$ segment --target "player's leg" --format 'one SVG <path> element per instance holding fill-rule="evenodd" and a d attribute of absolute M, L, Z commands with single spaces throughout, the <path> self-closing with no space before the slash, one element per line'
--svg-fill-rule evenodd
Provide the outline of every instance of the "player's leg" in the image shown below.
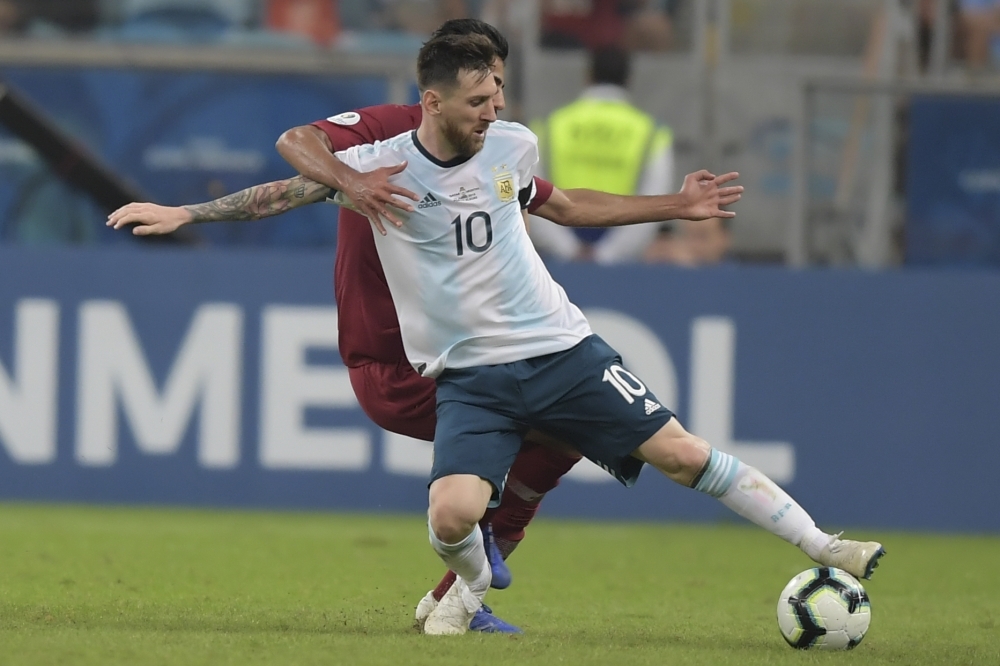
<path fill-rule="evenodd" d="M 523 540 L 526 528 L 538 511 L 542 497 L 557 485 L 559 481 L 582 456 L 558 441 L 537 432 L 527 434 L 510 471 L 499 507 L 488 511 L 480 522 L 492 573 L 491 588 L 504 589 L 510 585 L 512 576 L 504 561 Z M 417 623 L 420 627 L 434 607 L 450 590 L 456 579 L 455 572 L 448 570 L 435 589 L 427 593 L 418 606 L 416 614 Z M 487 606 L 485 611 L 477 614 L 470 626 L 472 630 L 493 632 L 520 633 L 520 629 L 495 617 Z"/>
<path fill-rule="evenodd" d="M 497 506 L 507 474 L 521 444 L 523 426 L 502 410 L 505 395 L 517 389 L 499 366 L 451 372 L 438 380 L 437 411 L 438 419 L 429 497 L 429 533 L 431 544 L 447 566 L 459 576 L 456 583 L 426 620 L 423 632 L 434 635 L 464 633 L 476 612 L 480 610 L 492 576 L 479 523 L 489 504 Z"/>
<path fill-rule="evenodd" d="M 508 557 L 524 538 L 526 527 L 536 515 L 545 494 L 557 486 L 561 479 L 583 456 L 557 440 L 534 430 L 528 433 L 509 473 L 500 505 L 492 515 L 488 516 L 492 529 L 497 549 L 504 558 Z M 496 581 L 497 571 L 494 566 L 494 587 L 501 588 Z"/>
<path fill-rule="evenodd" d="M 488 510 L 479 523 L 484 539 L 484 543 L 492 572 L 492 580 L 491 587 L 498 589 L 506 589 L 512 583 L 512 574 L 505 561 L 506 555 L 500 549 L 496 540 L 493 535 L 492 520 L 496 510 Z M 436 600 L 440 600 L 453 584 L 457 575 L 453 572 L 448 570 L 434 589 L 428 593 L 428 596 Z"/>
<path fill-rule="evenodd" d="M 478 523 L 484 512 L 494 491 L 490 482 L 476 475 L 468 474 L 452 474 L 435 480 L 430 486 L 428 518 L 430 542 L 449 569 L 464 579 L 473 593 L 481 600 L 488 588 L 492 576 L 484 545 L 483 535 Z"/>
<path fill-rule="evenodd" d="M 436 385 L 434 380 L 421 376 L 404 360 L 396 364 L 374 362 L 349 368 L 349 375 L 353 389 L 361 407 L 374 423 L 386 430 L 429 442 L 433 440 L 436 424 Z M 455 574 L 449 570 L 439 585 L 420 600 L 415 611 L 415 624 L 422 629 L 425 621 L 455 581 Z M 509 581 L 510 573 L 500 557 L 494 556 L 490 560 L 501 568 L 500 575 Z M 496 626 L 498 618 L 491 616 L 476 626 Z M 504 626 L 510 626 L 499 620 Z"/>
<path fill-rule="evenodd" d="M 504 561 L 516 548 L 525 536 L 525 529 L 537 513 L 544 495 L 557 486 L 560 479 L 582 458 L 580 454 L 550 437 L 532 431 L 527 435 L 510 470 L 499 507 L 487 512 L 480 524 L 484 538 L 493 576 L 491 587 L 502 590 L 510 585 L 512 576 Z M 427 614 L 433 602 L 441 600 L 454 583 L 456 574 L 450 570 L 443 577 L 436 588 L 428 593 L 424 601 Z M 417 612 L 419 617 L 427 617 L 424 613 Z"/>
<path fill-rule="evenodd" d="M 445 635 L 465 633 L 475 613 L 481 609 L 483 600 L 491 582 L 492 575 L 478 522 L 485 510 L 493 491 L 491 484 L 478 476 L 466 474 L 455 474 L 436 479 L 430 486 L 428 519 L 430 543 L 449 569 L 457 574 L 458 579 L 424 623 L 424 634 Z"/>
<path fill-rule="evenodd" d="M 530 400 L 541 405 L 547 392 L 559 394 L 561 399 L 545 408 L 545 422 L 531 425 L 573 443 L 581 453 L 610 472 L 627 487 L 634 483 L 645 460 L 676 482 L 716 497 L 727 507 L 756 524 L 802 548 L 810 557 L 823 564 L 840 567 L 859 577 L 868 577 L 884 551 L 878 542 L 843 541 L 818 529 L 810 516 L 791 497 L 760 472 L 685 431 L 670 411 L 664 408 L 639 378 L 622 366 L 620 356 L 597 336 L 592 336 L 567 353 L 552 356 L 544 375 L 549 378 L 534 388 Z"/>
<path fill-rule="evenodd" d="M 869 578 L 884 550 L 879 543 L 842 540 L 819 529 L 810 515 L 787 493 L 760 471 L 731 455 L 713 448 L 705 441 L 687 432 L 674 417 L 635 451 L 634 456 L 652 465 L 676 482 L 717 498 L 732 511 L 803 550 L 812 559 L 824 565 L 839 567 L 860 578 Z"/>

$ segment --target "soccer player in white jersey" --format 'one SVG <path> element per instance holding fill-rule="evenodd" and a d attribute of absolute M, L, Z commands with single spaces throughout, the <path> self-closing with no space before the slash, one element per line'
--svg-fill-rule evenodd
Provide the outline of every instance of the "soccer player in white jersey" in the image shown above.
<path fill-rule="evenodd" d="M 497 88 L 489 69 L 495 53 L 489 41 L 478 36 L 432 38 L 417 57 L 423 116 L 419 128 L 386 141 L 343 151 L 337 157 L 361 172 L 407 161 L 408 168 L 393 177 L 395 184 L 418 193 L 421 200 L 412 212 L 401 212 L 398 226 L 386 224 L 387 234 L 374 237 L 396 308 L 407 358 L 422 375 L 436 378 L 438 415 L 429 498 L 429 538 L 435 550 L 460 581 L 427 620 L 423 631 L 433 635 L 464 633 L 489 588 L 491 574 L 478 524 L 488 505 L 497 501 L 525 430 L 532 428 L 574 443 L 579 451 L 630 487 L 646 462 L 674 481 L 715 497 L 741 516 L 801 548 L 811 559 L 867 579 L 885 551 L 879 543 L 844 540 L 820 530 L 802 507 L 762 473 L 688 433 L 637 376 L 625 369 L 619 355 L 591 331 L 585 317 L 548 273 L 528 239 L 522 213 L 531 193 L 533 169 L 538 158 L 535 136 L 521 125 L 497 121 L 492 99 Z"/>

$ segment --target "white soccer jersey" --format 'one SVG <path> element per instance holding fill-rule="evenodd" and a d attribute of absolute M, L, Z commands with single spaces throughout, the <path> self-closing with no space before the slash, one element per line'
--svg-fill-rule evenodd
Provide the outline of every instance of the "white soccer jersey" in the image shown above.
<path fill-rule="evenodd" d="M 495 121 L 487 133 L 483 149 L 473 157 L 441 162 L 428 153 L 417 139 L 415 130 L 372 145 L 357 146 L 335 154 L 343 161 L 360 172 L 407 162 L 406 170 L 392 178 L 392 182 L 421 196 L 412 214 L 399 211 L 404 226 L 397 228 L 384 220 L 387 236 L 375 233 L 376 245 L 398 316 L 404 348 L 411 365 L 424 376 L 435 377 L 445 369 L 506 363 L 569 349 L 591 333 L 587 320 L 548 272 L 529 240 L 521 214 L 533 193 L 533 171 L 538 159 L 537 140 L 533 132 L 516 123 Z M 348 204 L 338 193 L 337 203 Z"/>

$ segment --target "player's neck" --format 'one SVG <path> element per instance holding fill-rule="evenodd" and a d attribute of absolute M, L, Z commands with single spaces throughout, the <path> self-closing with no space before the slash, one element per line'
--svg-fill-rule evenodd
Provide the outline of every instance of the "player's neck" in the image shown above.
<path fill-rule="evenodd" d="M 417 138 L 425 150 L 436 159 L 442 162 L 449 162 L 459 157 L 459 153 L 454 149 L 444 136 L 443 132 L 438 129 L 433 123 L 427 122 L 426 115 L 417 129 Z"/>

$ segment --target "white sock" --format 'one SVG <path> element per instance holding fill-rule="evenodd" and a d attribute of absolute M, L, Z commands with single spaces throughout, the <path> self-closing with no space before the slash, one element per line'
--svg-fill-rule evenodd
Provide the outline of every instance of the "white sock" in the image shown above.
<path fill-rule="evenodd" d="M 796 501 L 760 471 L 743 463 L 733 456 L 712 448 L 709 460 L 694 484 L 695 489 L 717 498 L 733 512 L 800 548 L 814 560 L 832 537 L 818 529 L 811 517 Z"/>
<path fill-rule="evenodd" d="M 456 544 L 447 544 L 438 539 L 429 524 L 429 538 L 430 542 L 447 567 L 463 579 L 477 602 L 471 609 L 472 600 L 463 598 L 469 611 L 480 606 L 491 583 L 492 573 L 486 553 L 482 531 L 477 523 L 471 534 Z"/>

